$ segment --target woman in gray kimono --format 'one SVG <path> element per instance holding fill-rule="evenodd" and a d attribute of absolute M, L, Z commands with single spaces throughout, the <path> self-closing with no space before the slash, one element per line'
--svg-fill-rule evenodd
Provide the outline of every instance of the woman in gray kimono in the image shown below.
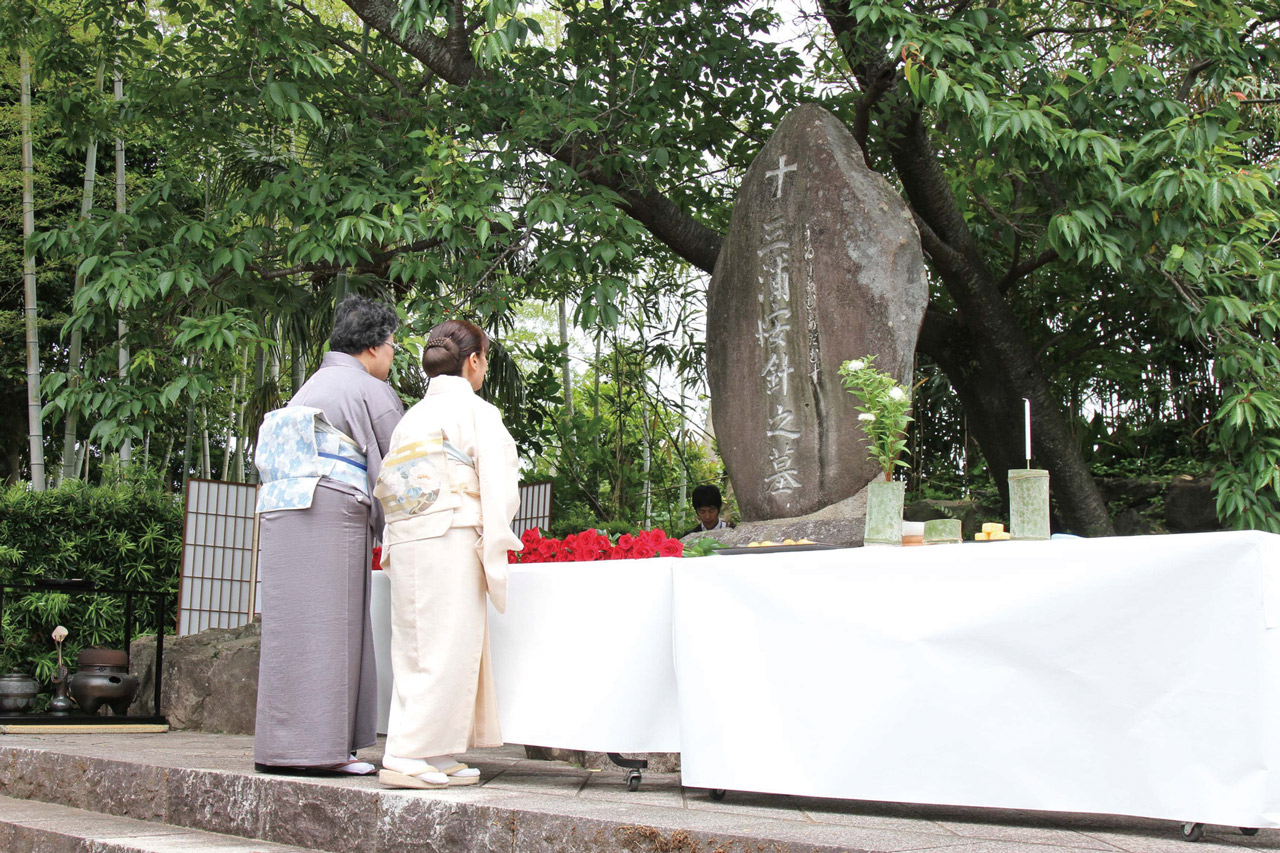
<path fill-rule="evenodd" d="M 264 482 L 259 494 L 262 634 L 255 739 L 255 765 L 258 772 L 370 774 L 375 766 L 356 759 L 355 751 L 376 743 L 377 687 L 369 609 L 371 549 L 382 531 L 383 515 L 378 502 L 370 497 L 394 429 L 403 414 L 403 405 L 386 381 L 395 351 L 396 313 L 387 304 L 352 295 L 338 305 L 328 354 L 286 407 L 268 414 L 261 427 L 255 460 Z"/>

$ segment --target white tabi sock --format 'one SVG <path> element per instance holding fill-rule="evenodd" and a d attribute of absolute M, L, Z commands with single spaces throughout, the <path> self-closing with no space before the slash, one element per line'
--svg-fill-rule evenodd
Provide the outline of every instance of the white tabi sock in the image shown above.
<path fill-rule="evenodd" d="M 412 758 L 403 758 L 385 753 L 382 763 L 383 767 L 388 770 L 419 778 L 428 783 L 443 785 L 447 783 L 447 776 L 435 769 L 439 766 L 434 761 Z"/>
<path fill-rule="evenodd" d="M 450 755 L 441 755 L 428 758 L 427 761 L 434 766 L 442 770 L 461 763 L 458 759 Z M 452 773 L 447 774 L 456 778 L 466 778 L 480 776 L 480 771 L 476 768 L 467 767 Z"/>

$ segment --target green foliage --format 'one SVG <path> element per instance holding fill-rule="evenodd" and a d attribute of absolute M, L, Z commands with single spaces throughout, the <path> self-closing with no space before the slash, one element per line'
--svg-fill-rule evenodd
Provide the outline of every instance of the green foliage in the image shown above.
<path fill-rule="evenodd" d="M 47 362 L 48 417 L 79 413 L 99 453 L 128 437 L 179 435 L 190 411 L 220 432 L 240 404 L 228 393 L 231 378 L 255 376 L 249 412 L 271 407 L 317 362 L 331 305 L 348 289 L 396 300 L 412 333 L 445 316 L 472 316 L 502 339 L 522 301 L 568 297 L 582 330 L 607 336 L 650 309 L 670 332 L 688 319 L 661 303 L 694 291 L 665 241 L 691 230 L 727 228 L 738 179 L 784 110 L 815 98 L 857 129 L 870 163 L 908 196 L 931 244 L 932 317 L 957 317 L 966 333 L 992 311 L 1015 315 L 1036 363 L 1006 365 L 1011 373 L 1044 371 L 1093 466 L 1196 456 L 1217 467 L 1219 508 L 1230 524 L 1264 526 L 1279 516 L 1271 447 L 1280 372 L 1277 235 L 1280 54 L 1273 8 L 1265 2 L 1062 4 L 905 4 L 892 0 L 819 3 L 816 68 L 773 38 L 777 13 L 747 2 L 592 4 L 490 0 L 468 7 L 465 26 L 438 0 L 360 3 L 388 20 L 370 30 L 336 2 L 272 0 L 13 2 L 0 10 L 0 42 L 32 48 L 37 76 L 37 167 L 44 181 L 35 248 L 55 309 L 87 335 L 84 365 Z M 681 429 L 639 416 L 627 388 L 645 384 L 632 371 L 565 417 L 550 348 L 519 353 L 528 388 L 503 394 L 502 405 L 528 456 L 557 460 L 558 491 L 582 517 L 636 516 L 637 447 L 698 482 Z M 1001 423 L 1002 399 L 965 388 L 966 414 L 937 382 L 916 394 L 912 456 L 918 470 L 945 462 L 971 480 L 986 478 L 964 421 Z M 116 214 L 103 180 L 87 220 L 76 216 L 77 167 L 87 140 L 119 137 L 129 150 L 128 211 Z M 646 366 L 673 364 L 690 380 L 700 372 L 702 345 L 648 333 L 639 335 Z M 928 356 L 962 384 L 964 371 L 986 372 L 1004 340 L 983 354 L 949 340 Z M 128 98 L 117 105 L 92 84 L 102 63 L 122 69 Z M 115 376 L 114 329 L 125 319 L 133 358 L 124 380 Z M 955 280 L 990 279 L 990 301 L 966 301 Z M 911 119 L 927 129 L 921 149 L 902 145 Z M 0 238 L 0 270 L 18 257 L 13 237 Z M 0 144 L 12 149 L 11 115 L 0 113 Z M 654 418 L 676 410 L 649 387 Z M 78 268 L 86 283 L 72 306 L 68 286 Z M 93 380 L 73 388 L 77 368 Z M 0 214 L 15 222 L 12 196 Z"/>
<path fill-rule="evenodd" d="M 718 540 L 710 537 L 706 537 L 685 543 L 683 557 L 698 557 L 709 556 L 725 545 Z"/>
<path fill-rule="evenodd" d="M 526 475 L 527 480 L 553 480 L 553 531 L 558 533 L 596 527 L 614 533 L 633 532 L 646 526 L 659 527 L 675 536 L 694 525 L 693 509 L 679 501 L 682 482 L 688 490 L 700 482 L 719 482 L 723 473 L 713 464 L 695 435 L 685 425 L 685 413 L 678 401 L 667 399 L 651 378 L 664 350 L 617 339 L 573 391 L 575 404 L 572 416 L 561 406 L 549 414 L 542 440 L 546 450 Z M 651 508 L 647 526 L 645 518 L 646 493 Z"/>
<path fill-rule="evenodd" d="M 164 623 L 170 632 L 176 623 L 176 600 L 182 549 L 182 506 L 179 500 L 152 487 L 128 483 L 113 487 L 89 487 L 79 483 L 71 483 L 38 494 L 18 485 L 0 492 L 0 579 L 9 584 L 30 585 L 42 579 L 81 578 L 103 588 L 162 590 L 168 594 Z M 46 684 L 56 668 L 56 650 L 50 633 L 61 624 L 71 632 L 63 647 L 63 658 L 73 668 L 79 649 L 92 646 L 122 647 L 126 615 L 123 597 L 104 594 L 40 591 L 6 594 L 3 616 L 3 666 L 17 666 Z M 152 599 L 134 597 L 133 638 L 155 631 Z"/>
<path fill-rule="evenodd" d="M 839 374 L 846 389 L 860 400 L 858 419 L 866 437 L 868 454 L 878 463 L 888 480 L 896 467 L 910 467 L 900 456 L 907 448 L 906 431 L 910 421 L 911 397 L 908 391 L 888 373 L 875 369 L 875 355 L 866 355 L 860 359 L 848 360 L 839 367 Z"/>

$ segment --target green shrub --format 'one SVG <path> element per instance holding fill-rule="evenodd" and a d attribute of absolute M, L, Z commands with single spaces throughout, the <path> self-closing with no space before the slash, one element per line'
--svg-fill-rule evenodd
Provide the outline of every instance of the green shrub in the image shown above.
<path fill-rule="evenodd" d="M 31 585 L 45 579 L 83 578 L 100 588 L 162 590 L 168 594 L 164 624 L 171 633 L 176 621 L 176 598 L 181 566 L 183 510 L 181 499 L 148 486 L 128 483 L 99 488 L 75 482 L 38 494 L 19 484 L 0 492 L 0 580 L 8 584 Z M 16 667 L 35 676 L 46 687 L 56 667 L 56 649 L 50 634 L 60 624 L 70 633 L 63 645 L 63 662 L 72 668 L 80 648 L 95 646 L 122 648 L 126 606 L 122 596 L 68 591 L 9 592 L 5 594 L 0 651 L 0 672 Z M 155 632 L 154 599 L 134 596 L 132 637 Z"/>

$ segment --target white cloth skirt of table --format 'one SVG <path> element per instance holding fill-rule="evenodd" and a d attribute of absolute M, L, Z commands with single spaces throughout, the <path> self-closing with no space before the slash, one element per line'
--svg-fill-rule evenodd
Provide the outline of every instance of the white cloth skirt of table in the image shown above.
<path fill-rule="evenodd" d="M 673 558 L 575 563 L 518 564 L 511 567 L 507 612 L 503 616 L 490 609 L 491 650 L 503 738 L 509 743 L 603 752 L 676 752 L 680 750 L 679 720 L 672 649 L 672 567 L 681 561 Z"/>
<path fill-rule="evenodd" d="M 1280 827 L 1280 613 L 1280 537 L 1256 532 L 829 551 L 684 560 L 674 573 L 674 620 L 684 783 L 688 786 L 875 800 L 1121 814 L 1249 827 Z"/>
<path fill-rule="evenodd" d="M 390 616 L 390 581 L 385 572 L 379 570 L 372 573 L 372 581 L 370 603 L 371 622 L 375 653 L 375 663 L 377 670 L 377 733 L 386 735 L 388 729 L 389 716 L 392 693 L 392 676 L 390 650 L 391 621 Z"/>

